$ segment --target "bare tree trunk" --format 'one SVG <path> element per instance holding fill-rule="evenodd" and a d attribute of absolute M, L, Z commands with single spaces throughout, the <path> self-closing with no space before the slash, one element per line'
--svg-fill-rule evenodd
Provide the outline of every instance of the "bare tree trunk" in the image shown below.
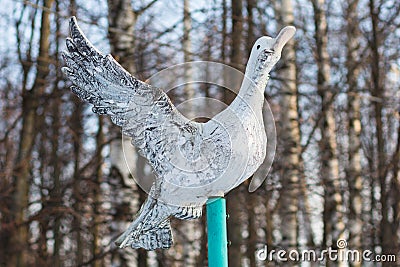
<path fill-rule="evenodd" d="M 102 148 L 105 141 L 105 137 L 103 131 L 104 117 L 100 116 L 99 118 L 98 125 L 99 125 L 96 137 L 96 161 L 97 165 L 95 170 L 95 174 L 93 186 L 93 204 L 92 235 L 93 239 L 92 244 L 92 257 L 95 258 L 100 255 L 101 251 L 100 239 L 100 235 L 102 216 L 101 215 L 102 213 L 100 209 L 102 201 L 102 197 L 101 189 L 100 185 L 102 180 L 103 175 L 102 164 L 103 166 Z M 93 260 L 92 267 L 99 267 L 103 266 L 102 259 Z"/>
<path fill-rule="evenodd" d="M 54 106 L 54 134 L 53 141 L 54 139 L 53 149 L 53 153 L 52 158 L 54 162 L 53 166 L 54 170 L 54 187 L 53 191 L 54 206 L 57 208 L 61 206 L 61 190 L 60 171 L 59 160 L 57 152 L 59 148 L 59 141 L 58 143 L 59 136 L 60 122 L 59 117 L 60 119 L 59 101 Z M 53 232 L 54 237 L 53 256 L 53 266 L 61 266 L 60 251 L 62 239 L 62 236 L 60 232 L 61 222 L 61 212 L 57 211 L 56 216 L 54 220 Z"/>
<path fill-rule="evenodd" d="M 266 208 L 266 219 L 265 217 L 266 223 L 266 227 L 265 231 L 266 236 L 265 240 L 268 247 L 272 247 L 273 245 L 273 233 L 274 227 L 273 218 L 274 210 L 271 206 L 270 201 L 272 197 L 272 193 L 273 191 L 267 187 L 266 190 L 266 192 L 264 204 Z"/>
<path fill-rule="evenodd" d="M 75 104 L 73 115 L 71 118 L 71 128 L 74 129 L 73 152 L 74 163 L 73 186 L 73 198 L 74 200 L 73 209 L 76 213 L 74 217 L 72 225 L 73 229 L 72 230 L 75 234 L 76 257 L 75 262 L 77 266 L 83 262 L 83 248 L 81 232 L 81 219 L 79 215 L 81 212 L 81 202 L 83 201 L 80 190 L 80 168 L 82 136 L 83 132 L 82 118 L 83 110 L 83 103 L 78 99 L 74 96 L 74 106 Z"/>
<path fill-rule="evenodd" d="M 76 97 L 71 95 L 72 100 L 74 105 L 74 110 L 71 117 L 71 129 L 73 129 L 73 157 L 74 165 L 73 176 L 72 197 L 74 200 L 72 207 L 75 213 L 73 218 L 72 225 L 73 238 L 75 245 L 75 257 L 74 262 L 77 266 L 83 262 L 83 250 L 81 230 L 81 218 L 77 215 L 81 213 L 81 206 L 82 198 L 80 190 L 80 181 L 81 179 L 80 174 L 82 146 L 83 124 L 82 126 L 83 114 L 83 103 Z M 74 0 L 70 0 L 70 13 L 72 16 L 76 15 L 77 8 Z"/>
<path fill-rule="evenodd" d="M 347 38 L 346 42 L 347 54 L 346 62 L 348 91 L 348 113 L 349 119 L 348 132 L 349 138 L 348 165 L 346 173 L 349 189 L 349 222 L 348 222 L 350 234 L 349 239 L 349 246 L 353 249 L 358 249 L 361 254 L 362 244 L 362 224 L 362 198 L 361 193 L 362 187 L 361 164 L 361 158 L 360 154 L 361 144 L 360 138 L 361 132 L 360 100 L 358 92 L 359 66 L 358 60 L 359 56 L 357 50 L 359 46 L 359 28 L 357 14 L 357 10 L 358 0 L 354 0 L 348 3 L 346 16 L 347 24 Z M 361 266 L 361 262 L 354 262 L 352 266 Z"/>
<path fill-rule="evenodd" d="M 132 73 L 135 73 L 136 71 L 134 56 L 135 46 L 135 28 L 137 19 L 137 15 L 134 11 L 130 0 L 108 0 L 108 8 L 109 12 L 108 16 L 109 20 L 109 38 L 111 46 L 111 52 L 115 59 L 127 70 Z"/>
<path fill-rule="evenodd" d="M 239 70 L 243 70 L 243 55 L 241 47 L 243 36 L 243 23 L 242 4 L 242 0 L 231 0 L 232 10 L 232 44 L 231 61 L 231 65 Z"/>
<path fill-rule="evenodd" d="M 47 245 L 47 234 L 50 219 L 46 216 L 38 220 L 39 226 L 40 231 L 37 243 L 38 249 L 37 253 L 38 259 L 36 260 L 37 264 L 44 265 L 48 265 L 47 258 L 48 260 Z M 49 138 L 48 133 L 38 133 L 38 137 L 40 145 L 38 149 L 39 157 L 42 159 L 46 159 L 48 158 L 46 153 L 45 140 Z M 48 195 L 41 189 L 40 195 L 41 199 L 42 207 L 40 212 L 44 214 L 48 211 L 49 207 L 46 204 Z M 41 184 L 43 187 L 46 183 L 45 172 L 46 166 L 42 163 L 39 169 L 40 173 L 40 178 Z"/>
<path fill-rule="evenodd" d="M 304 226 L 303 224 L 306 240 L 306 247 L 310 248 L 314 248 L 315 246 L 314 238 L 313 229 L 310 216 L 311 216 L 312 212 L 312 207 L 311 209 L 308 193 L 308 188 L 306 178 L 304 171 L 304 162 L 302 157 L 301 160 L 300 167 L 303 167 L 300 171 L 300 182 L 299 180 L 300 185 L 301 197 L 299 205 L 299 209 L 301 210 L 303 217 L 304 222 Z"/>
<path fill-rule="evenodd" d="M 227 5 L 226 0 L 223 0 L 222 3 L 222 12 L 223 10 L 222 17 L 222 22 L 221 20 L 222 26 L 222 36 L 221 53 L 221 57 L 222 63 L 226 63 L 226 54 L 227 30 Z"/>
<path fill-rule="evenodd" d="M 53 193 L 51 194 L 54 204 L 53 204 L 56 209 L 53 228 L 53 234 L 54 240 L 53 251 L 52 264 L 55 266 L 61 266 L 61 258 L 60 251 L 62 243 L 61 225 L 61 221 L 62 213 L 58 209 L 62 205 L 61 200 L 62 202 L 61 182 L 60 178 L 61 172 L 61 166 L 59 157 L 58 152 L 60 148 L 59 140 L 60 136 L 61 120 L 61 95 L 58 89 L 57 83 L 63 78 L 60 69 L 57 73 L 57 78 L 55 84 L 55 88 L 53 92 L 55 99 L 53 106 L 53 135 L 52 156 L 54 173 L 53 174 L 54 178 L 54 182 Z M 57 42 L 56 49 L 56 66 L 60 66 L 59 57 L 59 49 L 58 40 L 61 36 L 60 31 L 60 18 L 57 18 L 56 23 Z M 59 12 L 59 2 L 60 1 L 56 0 L 56 11 Z"/>
<path fill-rule="evenodd" d="M 382 59 L 379 50 L 382 43 L 379 26 L 379 9 L 374 0 L 369 1 L 371 24 L 372 22 L 372 38 L 370 42 L 370 46 L 372 54 L 371 66 L 372 86 L 373 84 L 372 92 L 372 96 L 379 100 L 375 101 L 374 100 L 375 130 L 377 145 L 377 172 L 380 189 L 381 216 L 380 227 L 380 235 L 379 237 L 382 248 L 382 253 L 385 254 L 393 253 L 392 247 L 393 245 L 393 237 L 391 232 L 391 228 L 388 216 L 389 208 L 387 186 L 386 180 L 387 176 L 386 170 L 386 162 L 385 143 L 383 129 L 382 108 L 383 110 L 382 101 L 385 89 L 384 86 L 384 78 L 381 72 L 382 71 L 380 65 Z"/>
<path fill-rule="evenodd" d="M 295 249 L 298 245 L 298 216 L 300 188 L 299 185 L 301 165 L 301 155 L 299 122 L 296 75 L 297 71 L 295 61 L 295 51 L 293 41 L 289 41 L 286 45 L 282 56 L 285 67 L 279 74 L 282 79 L 282 94 L 280 100 L 280 105 L 282 109 L 279 133 L 283 148 L 282 157 L 283 166 L 282 166 L 282 189 L 280 192 L 280 210 L 281 222 L 282 246 L 288 249 Z M 291 0 L 282 0 L 279 12 L 281 19 L 280 25 L 293 25 L 294 20 L 293 11 L 293 5 Z"/>
<path fill-rule="evenodd" d="M 61 189 L 60 172 L 59 159 L 57 153 L 59 146 L 58 137 L 59 139 L 59 130 L 60 126 L 59 122 L 60 114 L 59 106 L 60 104 L 56 102 L 54 106 L 54 131 L 55 137 L 53 137 L 54 142 L 53 149 L 53 154 L 52 158 L 54 161 L 53 167 L 54 169 L 54 187 L 53 191 L 54 206 L 57 208 L 61 206 Z M 60 250 L 62 242 L 62 236 L 60 232 L 61 222 L 61 212 L 57 211 L 54 221 L 53 232 L 54 239 L 53 254 L 53 266 L 61 266 Z"/>
<path fill-rule="evenodd" d="M 247 11 L 247 33 L 246 48 L 247 54 L 249 57 L 252 47 L 256 40 L 256 38 L 254 32 L 255 25 L 254 18 L 254 9 L 256 5 L 256 1 L 254 0 L 248 0 L 246 1 L 247 5 L 246 7 Z"/>
<path fill-rule="evenodd" d="M 370 152 L 370 156 L 367 157 L 368 165 L 368 174 L 369 195 L 370 209 L 368 213 L 368 221 L 369 225 L 368 226 L 369 230 L 368 235 L 369 241 L 366 245 L 374 251 L 376 246 L 378 228 L 376 223 L 377 219 L 375 216 L 375 212 L 378 208 L 377 201 L 375 194 L 377 182 L 375 179 L 376 168 L 374 160 L 375 156 L 375 152 L 372 146 L 374 144 L 370 143 L 368 148 Z"/>
<path fill-rule="evenodd" d="M 243 195 L 241 191 L 245 187 L 239 186 L 228 193 L 227 198 L 227 213 L 230 215 L 227 221 L 228 235 L 228 243 L 229 241 L 228 254 L 229 266 L 242 266 L 242 258 L 241 247 L 243 242 L 242 233 L 242 227 L 243 220 L 241 212 L 242 211 Z"/>
<path fill-rule="evenodd" d="M 192 51 L 190 34 L 192 26 L 192 22 L 190 10 L 190 4 L 189 0 L 183 0 L 184 5 L 183 16 L 183 40 L 182 44 L 184 56 L 184 62 L 188 62 L 192 61 Z M 193 98 L 194 94 L 194 92 L 193 88 L 190 83 L 185 85 L 184 95 L 185 99 L 189 100 Z M 185 68 L 185 80 L 188 81 L 191 79 L 191 69 L 189 68 Z M 187 110 L 190 112 L 193 112 L 193 110 Z M 188 107 L 188 109 L 191 109 L 191 107 Z"/>
<path fill-rule="evenodd" d="M 136 179 L 150 179 L 150 177 L 146 176 L 145 172 L 144 171 L 146 163 L 146 160 L 142 157 L 137 157 L 136 166 L 136 171 L 135 175 L 139 178 Z M 137 262 L 138 266 L 142 266 L 144 267 L 148 266 L 147 261 L 147 252 L 145 249 L 141 248 L 137 250 Z M 139 201 L 138 201 L 140 204 L 145 202 L 147 195 L 141 188 L 137 188 L 137 189 L 139 196 Z"/>
<path fill-rule="evenodd" d="M 325 0 L 313 0 L 314 18 L 316 32 L 315 37 L 317 49 L 316 53 L 318 70 L 318 93 L 321 99 L 321 110 L 322 118 L 320 123 L 321 137 L 321 141 L 319 142 L 321 162 L 321 176 L 324 187 L 324 209 L 323 214 L 324 230 L 323 243 L 326 247 L 331 246 L 335 247 L 337 239 L 343 239 L 344 232 L 343 211 L 342 195 L 340 190 L 339 169 L 339 165 L 336 148 L 337 147 L 335 130 L 336 128 L 332 101 L 334 96 L 329 84 L 330 82 L 330 68 L 329 55 L 327 49 L 328 40 L 326 15 L 325 10 Z"/>
<path fill-rule="evenodd" d="M 243 54 L 241 46 L 243 39 L 243 23 L 242 4 L 242 0 L 231 0 L 232 20 L 231 46 L 230 65 L 235 68 L 241 71 L 245 70 L 244 69 L 243 60 Z M 229 105 L 237 95 L 229 90 L 224 90 L 224 102 Z M 231 79 L 236 79 L 232 84 L 239 84 L 241 83 L 240 79 L 233 77 L 228 77 Z"/>
<path fill-rule="evenodd" d="M 206 225 L 206 221 L 205 210 L 203 206 L 203 215 L 200 220 L 201 220 L 201 232 L 200 249 L 200 253 L 197 258 L 197 260 L 196 267 L 202 267 L 207 265 L 207 238 Z"/>
<path fill-rule="evenodd" d="M 49 58 L 49 51 L 50 21 L 49 12 L 43 10 L 42 14 L 39 47 L 39 53 L 37 63 L 37 72 L 32 90 L 23 90 L 22 95 L 23 99 L 22 108 L 22 128 L 20 136 L 20 144 L 17 155 L 13 174 L 15 186 L 13 198 L 12 213 L 15 215 L 14 220 L 16 227 L 16 232 L 11 238 L 11 247 L 18 249 L 11 256 L 7 266 L 23 266 L 27 265 L 28 252 L 27 247 L 29 243 L 28 226 L 26 223 L 25 213 L 28 206 L 29 198 L 30 170 L 31 154 L 38 129 L 35 126 L 36 111 L 38 103 L 38 99 L 43 92 L 49 70 L 48 66 Z M 53 0 L 45 0 L 43 4 L 46 8 L 51 8 Z"/>
<path fill-rule="evenodd" d="M 400 229 L 400 118 L 397 133 L 397 143 L 395 151 L 392 158 L 393 168 L 393 173 L 392 184 L 391 189 L 393 197 L 392 206 L 394 217 L 392 225 L 393 245 L 393 251 L 399 252 L 400 250 L 399 238 L 398 234 Z M 400 117 L 400 110 L 398 116 Z M 398 258 L 397 263 L 400 259 Z"/>
<path fill-rule="evenodd" d="M 257 228 L 256 220 L 255 207 L 257 203 L 257 195 L 253 192 L 254 193 L 249 193 L 246 197 L 246 203 L 247 207 L 246 208 L 248 221 L 247 222 L 248 230 L 248 234 L 246 250 L 246 255 L 249 260 L 249 266 L 251 267 L 255 267 L 256 265 L 256 258 L 255 256 L 257 240 L 257 232 L 258 226 Z M 248 183 L 245 184 L 248 185 Z"/>

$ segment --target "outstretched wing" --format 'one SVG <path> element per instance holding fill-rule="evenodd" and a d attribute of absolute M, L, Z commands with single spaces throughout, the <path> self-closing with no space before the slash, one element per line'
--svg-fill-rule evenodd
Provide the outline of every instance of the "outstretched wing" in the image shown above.
<path fill-rule="evenodd" d="M 196 125 L 184 117 L 173 105 L 168 97 L 162 90 L 153 87 L 135 78 L 118 64 L 111 55 L 104 55 L 95 48 L 84 35 L 78 26 L 74 16 L 70 21 L 70 30 L 71 38 L 67 38 L 66 43 L 68 51 L 62 54 L 66 65 L 62 70 L 74 85 L 70 88 L 76 95 L 83 100 L 93 104 L 93 112 L 100 114 L 107 114 L 111 116 L 112 122 L 121 127 L 123 133 L 131 137 L 133 145 L 139 148 L 139 152 L 148 159 L 157 174 L 161 174 L 166 165 L 164 161 L 168 161 L 165 152 L 175 146 L 178 138 L 193 136 L 197 129 Z"/>

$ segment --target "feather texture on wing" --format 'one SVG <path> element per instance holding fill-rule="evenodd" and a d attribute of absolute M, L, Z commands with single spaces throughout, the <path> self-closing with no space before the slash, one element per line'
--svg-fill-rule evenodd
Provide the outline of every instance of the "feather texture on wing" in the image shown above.
<path fill-rule="evenodd" d="M 153 87 L 135 78 L 129 73 L 110 55 L 104 55 L 97 50 L 84 35 L 78 26 L 75 18 L 71 18 L 70 26 L 71 38 L 67 38 L 66 42 L 68 51 L 62 54 L 66 64 L 63 71 L 73 83 L 72 90 L 82 100 L 93 104 L 93 112 L 100 114 L 107 114 L 111 116 L 112 122 L 121 127 L 124 134 L 132 137 L 132 142 L 143 156 L 147 158 L 157 174 L 161 174 L 168 160 L 165 150 L 173 150 L 178 138 L 194 134 L 197 130 L 197 125 L 188 120 L 175 108 L 166 94 L 158 88 Z"/>

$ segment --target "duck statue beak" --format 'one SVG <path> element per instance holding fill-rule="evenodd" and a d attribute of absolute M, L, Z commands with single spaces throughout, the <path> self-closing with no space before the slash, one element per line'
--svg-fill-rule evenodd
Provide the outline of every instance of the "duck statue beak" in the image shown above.
<path fill-rule="evenodd" d="M 275 37 L 274 51 L 280 54 L 282 50 L 285 45 L 294 35 L 296 31 L 296 28 L 292 26 L 287 26 L 281 30 L 276 38 Z"/>

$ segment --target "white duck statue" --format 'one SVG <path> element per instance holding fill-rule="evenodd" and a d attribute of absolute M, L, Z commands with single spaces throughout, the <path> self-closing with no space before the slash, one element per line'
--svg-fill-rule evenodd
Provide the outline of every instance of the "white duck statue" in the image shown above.
<path fill-rule="evenodd" d="M 291 26 L 285 27 L 276 38 L 264 36 L 258 39 L 253 46 L 239 93 L 229 106 L 206 123 L 200 123 L 189 120 L 179 112 L 163 91 L 137 79 L 120 66 L 111 55 L 104 55 L 95 48 L 83 34 L 73 16 L 70 21 L 70 31 L 71 37 L 66 40 L 67 51 L 62 53 L 66 66 L 61 69 L 72 83 L 71 90 L 81 99 L 93 105 L 93 113 L 110 115 L 113 123 L 122 128 L 122 133 L 132 138 L 132 143 L 147 160 L 153 169 L 156 177 L 147 199 L 129 227 L 117 240 L 116 244 L 120 247 L 144 248 L 148 250 L 159 248 L 168 248 L 173 244 L 170 223 L 171 216 L 181 219 L 194 219 L 201 216 L 203 206 L 210 197 L 223 196 L 251 176 L 265 159 L 267 141 L 262 114 L 265 87 L 269 78 L 269 73 L 280 58 L 282 49 L 295 33 L 295 28 Z"/>

